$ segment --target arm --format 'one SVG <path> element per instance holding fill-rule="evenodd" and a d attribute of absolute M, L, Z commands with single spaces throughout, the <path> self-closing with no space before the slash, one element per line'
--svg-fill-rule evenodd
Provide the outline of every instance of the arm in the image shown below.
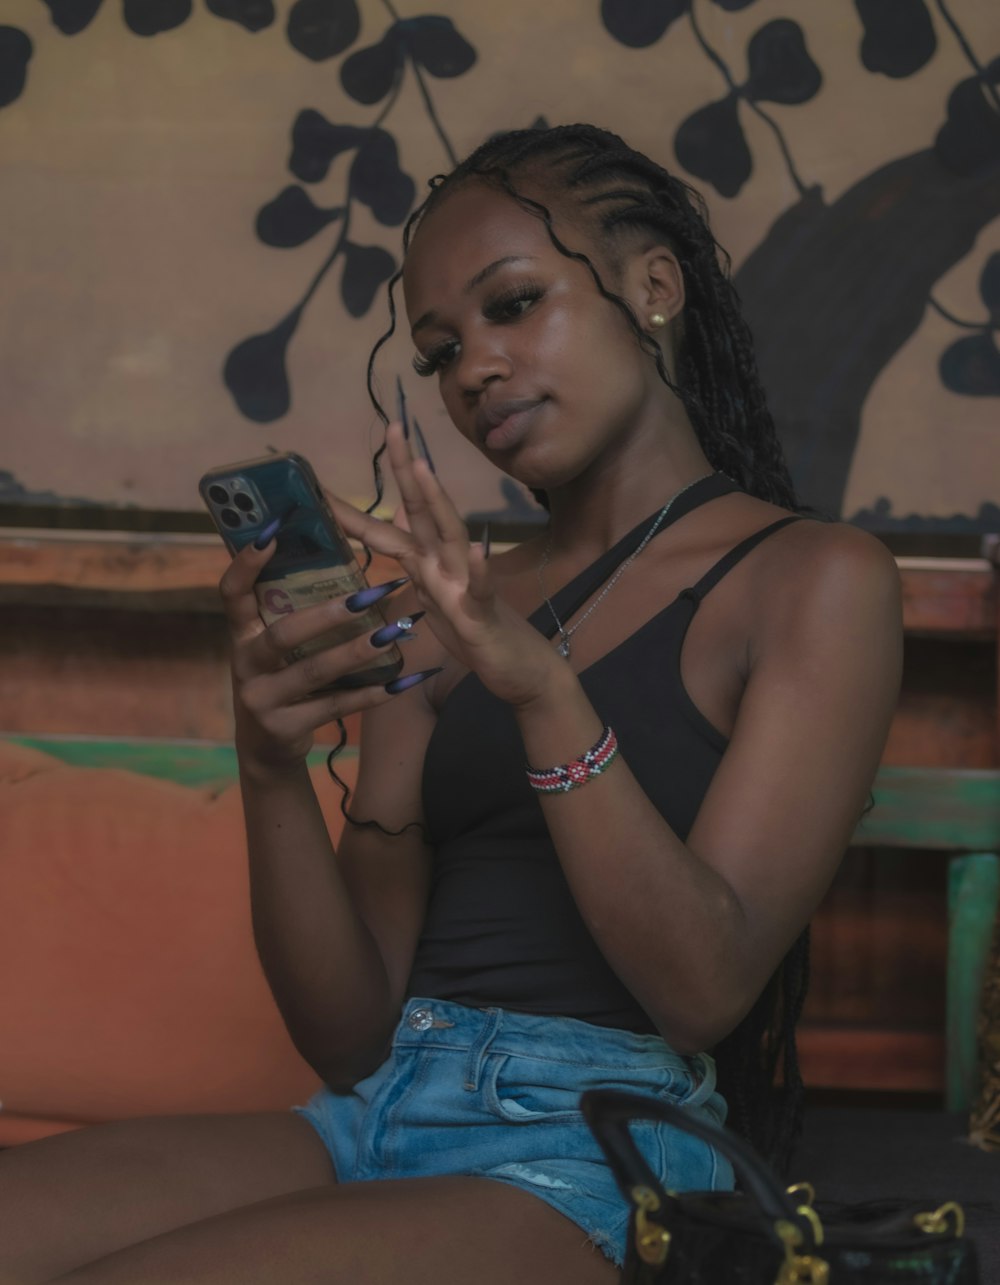
<path fill-rule="evenodd" d="M 808 534 L 807 577 L 771 598 L 757 637 L 733 735 L 685 844 L 680 841 L 644 795 L 621 756 L 604 775 L 568 795 L 542 796 L 547 821 L 581 914 L 609 962 L 675 1048 L 684 1052 L 709 1047 L 739 1022 L 821 899 L 851 837 L 879 762 L 898 692 L 901 661 L 901 619 L 898 575 L 891 556 L 877 541 L 847 527 L 814 527 Z M 518 714 L 529 762 L 544 764 L 572 758 L 598 737 L 600 722 L 572 674 Z"/>
<path fill-rule="evenodd" d="M 236 736 L 248 847 L 253 928 L 261 963 L 294 1044 L 323 1080 L 344 1089 L 375 1068 L 395 1023 L 426 901 L 427 857 L 419 828 L 406 825 L 421 818 L 418 774 L 434 717 L 420 691 L 396 699 L 377 687 L 310 697 L 309 692 L 370 661 L 370 646 L 364 637 L 285 666 L 282 658 L 291 647 L 327 631 L 345 612 L 342 600 L 297 613 L 265 628 L 258 618 L 251 586 L 268 553 L 243 550 L 227 571 L 221 588 L 230 624 Z M 353 814 L 377 817 L 385 828 L 404 832 L 395 838 L 372 829 L 346 827 L 339 853 L 335 853 L 305 765 L 316 728 L 356 710 L 366 710 L 363 753 Z"/>

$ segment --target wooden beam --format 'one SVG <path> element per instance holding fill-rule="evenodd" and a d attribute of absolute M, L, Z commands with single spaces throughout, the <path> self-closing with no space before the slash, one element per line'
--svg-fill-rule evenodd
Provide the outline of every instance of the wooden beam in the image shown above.
<path fill-rule="evenodd" d="M 238 781 L 237 753 L 231 743 L 158 739 L 41 735 L 7 735 L 2 738 L 11 743 L 42 751 L 68 765 L 77 767 L 124 770 L 192 787 L 224 788 Z M 309 753 L 308 761 L 310 768 L 325 764 L 330 747 L 318 747 Z M 339 757 L 346 760 L 357 757 L 357 746 L 347 745 Z"/>
<path fill-rule="evenodd" d="M 143 609 L 219 611 L 216 586 L 228 558 L 216 535 L 156 533 L 46 531 L 24 528 L 0 530 L 0 603 L 26 602 L 38 605 L 116 606 Z M 955 559 L 897 557 L 903 583 L 904 621 L 907 632 L 989 639 L 997 636 L 999 572 L 989 558 Z M 376 557 L 368 577 L 373 580 L 392 576 L 395 563 Z"/>
<path fill-rule="evenodd" d="M 950 851 L 1000 851 L 1000 769 L 982 770 L 897 767 L 882 766 L 872 789 L 876 805 L 861 821 L 852 839 L 853 846 L 917 848 Z"/>
<path fill-rule="evenodd" d="M 854 1028 L 812 1026 L 803 1024 L 796 1033 L 799 1062 L 804 1082 L 811 1088 L 828 1088 L 920 1092 L 943 1091 L 945 1079 L 945 1039 L 942 1033 L 919 1030 L 869 1030 Z"/>
<path fill-rule="evenodd" d="M 955 559 L 898 557 L 896 561 L 901 573 L 905 630 L 909 633 L 988 639 L 997 637 L 998 570 L 988 558 Z"/>
<path fill-rule="evenodd" d="M 24 604 L 50 607 L 69 606 L 173 612 L 221 613 L 217 584 L 228 562 L 228 554 L 217 536 L 104 532 L 39 532 L 30 528 L 0 531 L 0 605 Z M 372 583 L 398 575 L 398 564 L 376 554 L 367 574 Z"/>
<path fill-rule="evenodd" d="M 216 585 L 229 559 L 217 536 L 99 532 L 39 532 L 28 528 L 0 533 L 0 602 L 50 606 L 98 606 L 191 611 L 220 611 Z"/>
<path fill-rule="evenodd" d="M 1000 771 L 955 770 L 883 767 L 873 789 L 877 805 L 854 834 L 853 845 L 859 846 L 956 851 L 1000 850 Z M 9 734 L 4 739 L 44 751 L 70 764 L 91 767 L 122 768 L 190 785 L 237 780 L 235 751 L 230 743 L 161 738 Z M 325 762 L 327 748 L 315 750 L 310 761 Z M 351 746 L 343 752 L 348 758 L 357 752 Z"/>

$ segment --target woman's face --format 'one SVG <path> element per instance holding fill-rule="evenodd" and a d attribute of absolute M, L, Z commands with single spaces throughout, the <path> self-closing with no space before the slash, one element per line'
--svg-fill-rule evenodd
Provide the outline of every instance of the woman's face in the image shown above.
<path fill-rule="evenodd" d="M 404 267 L 404 291 L 420 373 L 436 375 L 447 411 L 460 432 L 498 466 L 527 485 L 547 489 L 570 482 L 638 424 L 649 404 L 664 392 L 653 363 L 617 307 L 601 296 L 587 267 L 556 250 L 542 221 L 493 188 L 473 182 L 448 195 L 420 226 Z M 586 250 L 609 290 L 618 288 L 590 245 L 581 245 L 582 234 L 555 224 L 563 244 Z"/>

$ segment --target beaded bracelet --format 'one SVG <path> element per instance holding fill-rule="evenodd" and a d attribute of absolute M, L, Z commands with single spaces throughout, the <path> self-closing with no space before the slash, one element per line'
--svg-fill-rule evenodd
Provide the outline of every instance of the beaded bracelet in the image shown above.
<path fill-rule="evenodd" d="M 529 783 L 536 791 L 546 793 L 569 792 L 604 772 L 618 754 L 618 742 L 615 733 L 609 726 L 605 726 L 601 736 L 595 745 L 578 758 L 568 763 L 545 769 L 536 769 L 528 765 L 526 769 Z"/>

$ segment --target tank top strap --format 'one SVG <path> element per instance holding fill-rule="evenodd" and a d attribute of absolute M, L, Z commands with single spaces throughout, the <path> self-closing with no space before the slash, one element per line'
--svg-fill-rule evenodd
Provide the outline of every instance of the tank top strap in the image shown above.
<path fill-rule="evenodd" d="M 731 549 L 716 562 L 699 580 L 693 587 L 683 590 L 680 597 L 692 598 L 697 605 L 715 585 L 736 565 L 765 539 L 785 527 L 802 519 L 800 515 L 791 515 L 778 520 L 747 537 Z"/>
<path fill-rule="evenodd" d="M 614 573 L 623 561 L 639 547 L 658 514 L 645 518 L 605 553 L 552 596 L 552 609 L 544 602 L 529 618 L 531 623 L 549 638 L 555 635 L 556 628 L 552 614 L 553 608 L 561 620 L 569 620 L 603 585 Z M 709 501 L 737 490 L 736 484 L 719 471 L 700 479 L 679 496 L 671 507 L 666 520 L 657 528 L 656 535 L 660 534 L 687 513 Z"/>

